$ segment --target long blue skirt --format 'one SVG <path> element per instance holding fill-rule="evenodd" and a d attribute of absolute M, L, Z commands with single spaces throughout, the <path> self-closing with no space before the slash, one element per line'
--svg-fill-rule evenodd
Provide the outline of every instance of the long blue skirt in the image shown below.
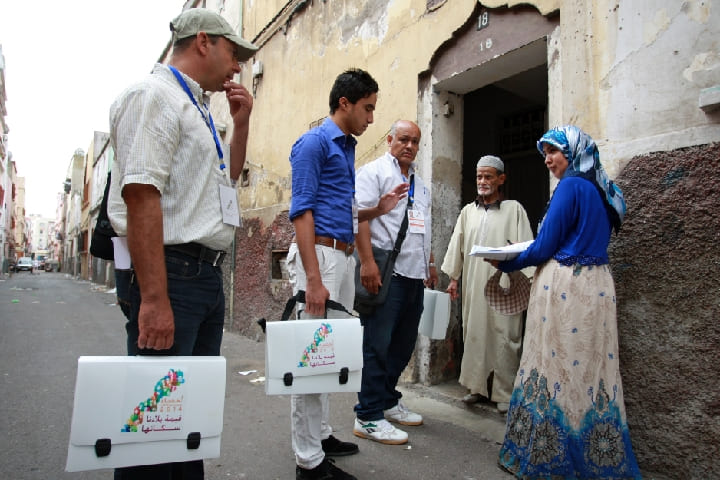
<path fill-rule="evenodd" d="M 625 410 L 619 364 L 614 283 L 608 265 L 566 267 L 552 260 L 537 269 L 532 286 L 523 351 L 507 417 L 507 428 L 499 459 L 500 465 L 518 478 L 542 479 L 640 479 L 641 475 L 632 448 Z"/>

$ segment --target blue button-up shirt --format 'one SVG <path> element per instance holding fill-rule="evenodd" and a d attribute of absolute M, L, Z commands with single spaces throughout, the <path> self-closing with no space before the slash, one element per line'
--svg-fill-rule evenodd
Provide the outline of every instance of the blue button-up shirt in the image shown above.
<path fill-rule="evenodd" d="M 354 241 L 352 210 L 354 194 L 355 173 L 354 164 L 356 139 L 350 135 L 345 135 L 331 119 L 327 118 L 320 126 L 312 129 L 301 136 L 292 147 L 290 159 L 292 170 L 292 196 L 290 208 L 290 221 L 309 210 L 313 212 L 316 235 L 331 237 L 349 243 Z"/>

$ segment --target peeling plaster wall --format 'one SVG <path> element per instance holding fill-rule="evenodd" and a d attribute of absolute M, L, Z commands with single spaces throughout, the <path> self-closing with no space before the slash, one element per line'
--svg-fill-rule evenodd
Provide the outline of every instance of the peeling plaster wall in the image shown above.
<path fill-rule="evenodd" d="M 282 212 L 270 225 L 257 218 L 243 220 L 243 226 L 237 229 L 236 240 L 236 284 L 233 296 L 234 309 L 232 327 L 236 331 L 251 338 L 259 340 L 264 338 L 256 321 L 264 317 L 268 321 L 279 320 L 285 304 L 292 294 L 292 291 L 287 278 L 275 280 L 271 278 L 271 260 L 273 250 L 285 250 L 290 242 L 292 235 L 292 228 L 286 212 Z"/>
<path fill-rule="evenodd" d="M 312 123 L 328 115 L 328 95 L 335 77 L 347 68 L 356 67 L 368 70 L 379 83 L 380 89 L 374 124 L 358 139 L 357 156 L 359 166 L 385 151 L 384 138 L 391 124 L 398 118 L 417 119 L 418 74 L 427 68 L 430 59 L 440 43 L 451 36 L 453 31 L 465 21 L 475 6 L 475 0 L 456 0 L 430 13 L 425 12 L 426 0 L 411 0 L 327 1 L 313 0 L 281 30 L 270 38 L 255 58 L 264 64 L 264 73 L 257 84 L 250 138 L 261 138 L 259 142 L 251 141 L 249 156 L 251 161 L 281 177 L 290 174 L 288 157 L 292 144 Z M 279 2 L 260 2 L 256 0 L 247 3 L 245 19 L 271 19 L 277 12 Z M 248 24 L 245 30 L 249 39 L 255 36 L 266 26 L 258 22 Z M 248 11 L 250 6 L 264 13 Z"/>
<path fill-rule="evenodd" d="M 427 183 L 432 185 L 432 250 L 437 263 L 441 262 L 445 252 L 459 211 L 462 155 L 462 143 L 463 119 L 462 100 L 460 96 L 447 92 L 433 93 L 430 76 L 420 81 L 420 94 L 418 100 L 418 124 L 423 132 L 420 149 L 416 160 L 420 174 Z M 459 363 L 462 357 L 461 322 L 458 302 L 453 302 L 451 316 L 445 340 L 432 340 L 420 334 L 413 357 L 402 376 L 402 380 L 434 384 L 457 378 L 459 371 Z M 439 113 L 447 102 L 453 109 L 453 114 L 447 117 Z M 441 275 L 438 289 L 445 290 L 448 282 L 446 275 Z M 436 143 L 433 139 L 443 139 Z"/>
<path fill-rule="evenodd" d="M 601 99 L 601 136 L 608 143 L 606 151 L 617 163 L 611 174 L 620 171 L 629 158 L 649 151 L 671 149 L 720 140 L 720 113 L 707 114 L 698 108 L 698 99 L 701 89 L 720 84 L 720 4 L 704 0 L 662 1 L 643 0 L 630 2 L 620 2 L 607 16 L 607 36 L 614 35 L 615 50 L 610 51 L 607 68 L 600 73 L 598 93 Z"/>

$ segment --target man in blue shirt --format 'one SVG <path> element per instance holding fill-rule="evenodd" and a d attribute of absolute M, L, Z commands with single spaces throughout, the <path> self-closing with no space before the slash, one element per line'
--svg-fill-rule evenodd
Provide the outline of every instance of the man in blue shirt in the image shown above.
<path fill-rule="evenodd" d="M 303 134 L 292 147 L 290 159 L 292 170 L 292 194 L 290 217 L 295 229 L 295 241 L 290 246 L 287 258 L 287 266 L 294 293 L 304 289 L 306 302 L 302 310 L 302 318 L 315 318 L 324 316 L 326 300 L 330 299 L 339 303 L 349 310 L 353 308 L 355 260 L 352 255 L 358 222 L 367 220 L 392 210 L 400 198 L 404 198 L 408 185 L 400 184 L 389 194 L 381 198 L 377 206 L 359 212 L 354 197 L 355 171 L 355 136 L 361 135 L 373 121 L 378 89 L 376 81 L 364 70 L 352 69 L 341 74 L 336 78 L 330 94 L 330 116 L 319 126 Z M 352 480 L 356 478 L 340 469 L 326 459 L 326 455 L 349 455 L 359 452 L 356 444 L 336 440 L 329 424 L 328 394 L 291 395 L 292 444 L 296 459 L 296 479 L 337 479 Z"/>

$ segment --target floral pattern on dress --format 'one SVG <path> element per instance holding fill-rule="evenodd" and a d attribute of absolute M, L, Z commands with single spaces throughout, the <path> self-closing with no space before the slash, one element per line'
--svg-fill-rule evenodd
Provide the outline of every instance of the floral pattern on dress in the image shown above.
<path fill-rule="evenodd" d="M 554 386 L 552 396 L 547 387 L 547 379 L 534 368 L 514 391 L 507 417 L 507 430 L 500 454 L 500 464 L 520 478 L 587 479 L 640 479 L 641 477 L 632 453 L 627 425 L 622 421 L 620 412 L 606 391 L 604 381 L 600 381 L 595 394 L 592 387 L 587 390 L 590 398 L 589 408 L 580 429 L 574 429 L 568 423 L 555 397 L 560 391 L 559 384 Z M 582 458 L 584 462 L 574 462 L 573 458 Z"/>
<path fill-rule="evenodd" d="M 579 276 L 574 270 L 551 261 L 536 271 L 527 318 L 523 352 L 507 416 L 507 427 L 499 458 L 500 465 L 520 479 L 593 479 L 638 480 L 641 476 L 632 448 L 626 417 L 619 370 L 614 285 L 607 265 L 581 267 Z"/>

